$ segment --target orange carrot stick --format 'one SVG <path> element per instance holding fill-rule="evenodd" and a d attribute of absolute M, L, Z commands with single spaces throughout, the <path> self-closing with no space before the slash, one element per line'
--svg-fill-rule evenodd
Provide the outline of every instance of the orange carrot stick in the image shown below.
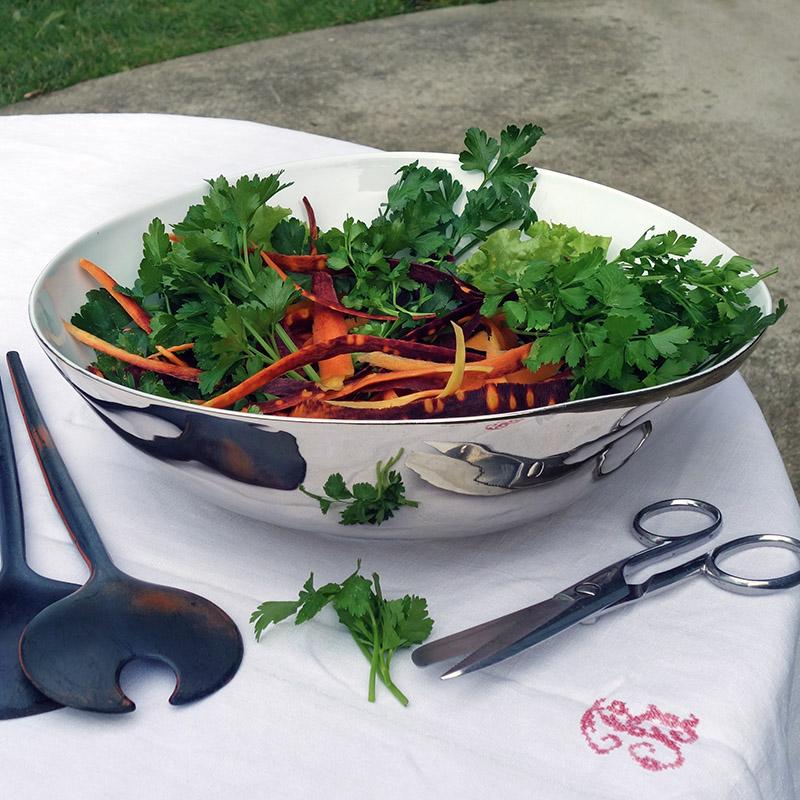
<path fill-rule="evenodd" d="M 74 338 L 95 350 L 106 354 L 144 370 L 168 375 L 175 378 L 198 383 L 200 370 L 192 367 L 182 367 L 169 363 L 138 356 L 113 345 L 63 320 L 64 327 Z"/>
<path fill-rule="evenodd" d="M 194 343 L 185 343 L 185 344 L 164 348 L 159 345 L 156 346 L 159 351 L 164 350 L 170 353 L 176 353 L 186 351 L 194 348 Z M 157 352 L 147 357 L 150 359 L 161 357 L 162 353 L 161 352 Z"/>
<path fill-rule="evenodd" d="M 483 318 L 484 323 L 489 327 L 493 337 L 500 345 L 501 349 L 510 349 L 517 346 L 519 340 L 516 334 L 509 328 L 504 315 L 502 312 L 491 318 Z"/>
<path fill-rule="evenodd" d="M 320 304 L 315 304 L 312 326 L 312 341 L 317 344 L 348 334 L 348 329 L 343 314 Z M 341 389 L 345 379 L 351 377 L 354 373 L 354 366 L 351 354 L 343 354 L 319 362 L 318 367 L 321 388 L 335 390 Z M 336 294 L 332 286 L 332 280 L 328 274 L 316 273 L 312 280 L 312 288 L 316 295 L 322 287 L 323 282 L 331 283 L 330 291 Z"/>
<path fill-rule="evenodd" d="M 486 358 L 472 363 L 483 365 L 488 365 L 493 367 L 492 371 L 489 376 L 491 378 L 506 374 L 520 368 L 524 359 L 528 356 L 531 347 L 531 343 L 527 343 L 509 350 L 506 350 L 496 354 L 488 355 Z"/>
<path fill-rule="evenodd" d="M 120 293 L 115 288 L 118 284 L 105 270 L 87 259 L 81 258 L 79 262 L 80 267 L 92 276 L 120 305 L 137 325 L 148 334 L 152 332 L 150 317 L 135 300 Z"/>
<path fill-rule="evenodd" d="M 509 383 L 524 384 L 534 384 L 554 377 L 562 367 L 562 363 L 556 363 L 552 364 L 544 364 L 537 370 L 533 372 L 525 368 L 508 373 L 504 376 L 504 380 Z"/>
<path fill-rule="evenodd" d="M 290 328 L 298 323 L 312 318 L 314 304 L 305 299 L 287 307 L 282 322 L 285 328 Z"/>
<path fill-rule="evenodd" d="M 163 356 L 166 360 L 178 366 L 186 367 L 190 366 L 185 361 L 171 351 L 160 345 L 156 345 L 156 348 L 159 354 Z"/>

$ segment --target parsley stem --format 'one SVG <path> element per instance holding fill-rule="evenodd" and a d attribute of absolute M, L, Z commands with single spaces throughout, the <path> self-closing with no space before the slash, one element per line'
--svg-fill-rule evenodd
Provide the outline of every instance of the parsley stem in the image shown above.
<path fill-rule="evenodd" d="M 248 262 L 249 260 L 247 229 L 242 229 L 242 246 L 243 258 L 241 261 L 242 265 L 251 285 L 255 282 L 255 277 Z"/>
<path fill-rule="evenodd" d="M 243 294 L 243 298 L 245 298 L 249 295 L 251 291 L 251 287 L 243 281 L 233 272 L 225 271 L 223 274 L 230 280 L 238 286 L 240 290 Z"/>
<path fill-rule="evenodd" d="M 369 679 L 368 702 L 375 702 L 375 685 L 379 664 L 381 663 L 380 634 L 378 623 L 371 609 L 368 609 L 372 635 L 372 652 L 370 661 L 371 665 Z"/>
<path fill-rule="evenodd" d="M 382 659 L 381 666 L 381 674 L 382 680 L 387 689 L 388 689 L 403 706 L 407 706 L 409 702 L 408 698 L 404 694 L 394 683 L 391 679 L 390 672 L 391 653 L 388 653 L 384 662 Z"/>
<path fill-rule="evenodd" d="M 366 647 L 353 630 L 348 629 L 354 641 L 357 645 L 367 661 L 372 665 L 373 656 L 369 649 Z M 388 687 L 382 670 L 378 670 L 377 676 L 384 685 Z"/>
<path fill-rule="evenodd" d="M 380 652 L 377 641 L 377 631 L 376 631 L 373 643 L 373 648 L 371 660 L 371 666 L 369 679 L 368 702 L 375 702 L 376 696 L 375 690 L 376 686 L 376 677 L 378 673 L 378 668 L 380 660 Z"/>
<path fill-rule="evenodd" d="M 265 354 L 274 361 L 280 360 L 280 356 L 276 349 L 266 342 L 259 332 L 254 328 L 250 322 L 243 318 L 243 324 L 261 346 L 263 349 Z"/>
<path fill-rule="evenodd" d="M 243 319 L 243 323 L 247 329 L 261 346 L 263 349 L 263 353 L 260 353 L 256 350 L 252 351 L 259 356 L 264 355 L 273 362 L 280 360 L 281 356 L 275 347 L 267 343 L 264 339 L 252 325 L 248 321 Z M 290 371 L 286 375 L 298 380 L 304 380 L 300 374 L 295 371 Z"/>
<path fill-rule="evenodd" d="M 480 236 L 476 236 L 469 242 L 461 248 L 454 254 L 453 259 L 457 262 L 459 258 L 479 242 L 484 241 L 492 234 L 497 231 L 508 226 L 508 224 L 512 220 L 505 220 L 499 223 L 498 223 L 485 231 L 480 231 Z"/>
<path fill-rule="evenodd" d="M 275 323 L 275 331 L 279 337 L 290 351 L 295 353 L 298 349 L 296 345 L 280 323 L 281 322 Z M 303 369 L 306 374 L 311 381 L 318 382 L 321 380 L 319 375 L 310 365 L 306 365 Z"/>

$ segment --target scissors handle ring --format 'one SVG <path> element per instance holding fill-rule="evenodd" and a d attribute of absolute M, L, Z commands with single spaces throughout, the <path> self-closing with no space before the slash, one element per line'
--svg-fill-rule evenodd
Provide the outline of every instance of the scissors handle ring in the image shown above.
<path fill-rule="evenodd" d="M 704 540 L 711 537 L 723 521 L 721 511 L 714 505 L 705 501 L 689 498 L 673 498 L 652 503 L 639 511 L 636 515 L 633 522 L 634 534 L 639 541 L 649 547 L 653 545 L 682 542 L 688 546 L 691 542 Z M 705 527 L 689 533 L 676 535 L 658 534 L 644 527 L 643 521 L 652 514 L 666 509 L 687 509 L 703 513 L 711 519 L 711 523 Z"/>
<path fill-rule="evenodd" d="M 739 550 L 767 546 L 780 547 L 792 551 L 800 557 L 800 540 L 789 536 L 778 534 L 761 534 L 742 537 L 720 545 L 709 553 L 703 567 L 703 572 L 715 584 L 730 591 L 747 594 L 765 591 L 785 589 L 800 585 L 800 570 L 781 576 L 764 579 L 751 579 L 729 573 L 718 566 L 719 559 L 723 556 Z"/>

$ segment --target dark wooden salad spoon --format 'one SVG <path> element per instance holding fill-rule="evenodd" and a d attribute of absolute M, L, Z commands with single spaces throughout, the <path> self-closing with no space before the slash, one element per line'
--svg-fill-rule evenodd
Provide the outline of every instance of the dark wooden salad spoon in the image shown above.
<path fill-rule="evenodd" d="M 77 585 L 46 578 L 33 571 L 27 564 L 25 556 L 24 523 L 20 489 L 10 426 L 0 382 L 0 715 L 0 719 L 8 719 L 42 713 L 60 708 L 60 704 L 50 699 L 37 690 L 24 675 L 19 662 L 19 639 L 25 627 L 41 610 L 77 590 Z"/>
<path fill-rule="evenodd" d="M 20 641 L 20 657 L 24 673 L 39 690 L 59 703 L 76 708 L 109 713 L 131 712 L 136 706 L 120 689 L 119 678 L 123 667 L 134 658 L 151 658 L 163 661 L 176 673 L 177 685 L 169 701 L 176 706 L 205 697 L 225 685 L 237 671 L 244 653 L 240 631 L 226 613 L 206 599 L 183 590 L 142 581 L 125 574 L 114 565 L 47 430 L 18 354 L 11 352 L 7 358 L 17 396 L 35 450 L 51 494 L 75 544 L 92 572 L 82 589 L 41 611 L 27 626 Z"/>

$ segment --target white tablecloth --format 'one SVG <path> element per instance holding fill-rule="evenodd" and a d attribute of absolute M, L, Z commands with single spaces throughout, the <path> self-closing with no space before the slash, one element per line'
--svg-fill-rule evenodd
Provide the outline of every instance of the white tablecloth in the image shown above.
<path fill-rule="evenodd" d="M 115 437 L 63 381 L 38 348 L 27 322 L 26 300 L 33 278 L 56 251 L 86 230 L 131 208 L 218 174 L 261 170 L 279 161 L 356 151 L 356 145 L 244 122 L 152 115 L 69 115 L 0 118 L 0 350 L 20 350 L 46 417 L 111 553 L 126 572 L 201 593 L 226 609 L 242 628 L 247 647 L 241 671 L 225 689 L 194 705 L 175 709 L 166 703 L 173 681 L 166 667 L 129 666 L 122 685 L 139 706 L 133 715 L 108 717 L 68 710 L 0 723 L 0 798 L 304 798 L 320 794 L 332 798 L 686 798 L 795 798 L 791 769 L 800 761 L 800 713 L 795 696 L 800 589 L 757 598 L 723 592 L 700 578 L 562 636 L 533 652 L 474 675 L 443 683 L 435 669 L 417 670 L 405 652 L 394 659 L 395 680 L 412 699 L 407 709 L 383 691 L 374 705 L 366 701 L 367 665 L 331 612 L 304 626 L 280 625 L 255 644 L 248 625 L 249 612 L 262 600 L 292 598 L 312 568 L 321 581 L 342 579 L 361 556 L 368 571 L 379 570 L 388 596 L 414 591 L 427 597 L 440 636 L 535 601 L 636 548 L 629 525 L 637 508 L 662 497 L 687 495 L 706 499 L 722 507 L 726 520 L 721 540 L 752 532 L 800 533 L 800 514 L 775 445 L 752 395 L 736 375 L 689 412 L 670 438 L 647 445 L 633 464 L 564 513 L 518 531 L 469 540 L 425 543 L 349 542 L 282 533 L 173 491 L 148 458 Z M 3 364 L 2 375 L 14 427 L 24 497 L 30 562 L 44 574 L 78 582 L 86 570 L 52 507 L 16 411 Z M 663 730 L 671 747 L 636 732 L 638 725 Z M 609 739 L 611 713 L 626 731 Z"/>

